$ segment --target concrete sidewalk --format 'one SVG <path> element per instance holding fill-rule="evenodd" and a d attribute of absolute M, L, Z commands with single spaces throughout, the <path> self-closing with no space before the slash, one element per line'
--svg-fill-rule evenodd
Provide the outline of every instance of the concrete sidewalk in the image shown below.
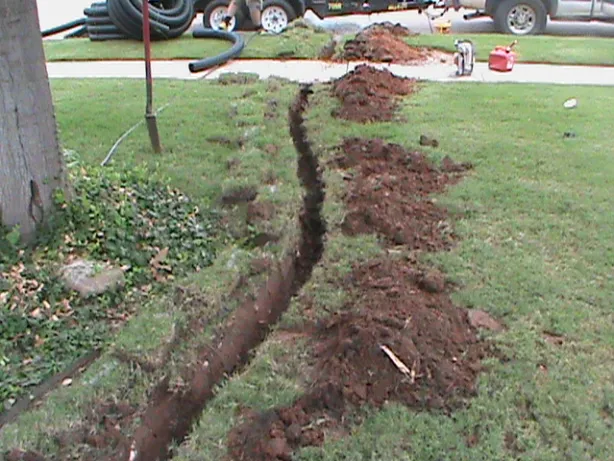
<path fill-rule="evenodd" d="M 396 75 L 420 80 L 440 82 L 478 82 L 501 83 L 506 82 L 575 85 L 591 85 L 614 86 L 614 68 L 603 67 L 530 64 L 516 64 L 512 72 L 500 73 L 490 71 L 486 63 L 477 63 L 472 77 L 459 78 L 454 75 L 455 67 L 449 64 L 431 64 L 420 66 L 368 63 L 376 68 L 386 68 Z M 197 74 L 191 74 L 188 69 L 189 60 L 155 61 L 151 65 L 154 78 L 179 79 L 185 80 L 216 79 L 222 74 L 231 73 L 253 73 L 264 79 L 271 77 L 278 77 L 301 83 L 318 82 L 326 82 L 340 77 L 361 63 L 357 62 L 347 63 L 335 63 L 320 61 L 298 60 L 279 61 L 271 60 L 242 60 L 230 61 L 222 67 Z M 143 61 L 91 61 L 87 62 L 47 62 L 47 67 L 50 78 L 144 78 L 145 71 Z"/>

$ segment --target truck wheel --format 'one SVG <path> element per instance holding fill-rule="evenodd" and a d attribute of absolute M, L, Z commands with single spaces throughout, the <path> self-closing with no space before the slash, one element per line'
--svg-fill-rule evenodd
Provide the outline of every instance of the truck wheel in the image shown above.
<path fill-rule="evenodd" d="M 262 27 L 268 32 L 278 34 L 282 32 L 288 27 L 289 23 L 296 18 L 296 13 L 293 7 L 285 0 L 264 0 L 261 18 Z"/>
<path fill-rule="evenodd" d="M 206 5 L 203 14 L 203 27 L 216 30 L 220 30 L 222 20 L 226 14 L 230 1 L 228 0 L 213 0 Z M 230 24 L 229 31 L 240 30 L 243 25 L 245 19 L 243 13 L 239 7 L 239 9 Z"/>
<path fill-rule="evenodd" d="M 497 7 L 494 18 L 496 27 L 499 32 L 515 35 L 537 35 L 543 32 L 546 26 L 547 18 L 547 11 L 541 0 L 505 0 Z"/>

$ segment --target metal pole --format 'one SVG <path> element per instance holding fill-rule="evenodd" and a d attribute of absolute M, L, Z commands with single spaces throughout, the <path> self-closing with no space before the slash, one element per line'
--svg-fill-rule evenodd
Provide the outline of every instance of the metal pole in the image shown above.
<path fill-rule="evenodd" d="M 143 26 L 143 37 L 145 56 L 146 82 L 147 95 L 146 110 L 145 117 L 150 139 L 154 152 L 159 153 L 162 151 L 155 113 L 153 111 L 153 84 L 151 66 L 151 40 L 149 14 L 149 0 L 143 0 L 142 4 Z"/>

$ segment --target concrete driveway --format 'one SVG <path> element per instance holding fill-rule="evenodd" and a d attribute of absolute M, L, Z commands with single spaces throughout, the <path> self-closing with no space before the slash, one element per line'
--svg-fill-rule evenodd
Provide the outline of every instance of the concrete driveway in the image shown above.
<path fill-rule="evenodd" d="M 340 18 L 332 18 L 321 21 L 314 15 L 308 12 L 306 19 L 327 28 L 335 28 L 341 25 L 354 25 L 358 27 L 363 27 L 372 23 L 385 21 L 398 22 L 418 33 L 430 33 L 428 20 L 424 15 L 420 15 L 414 11 L 367 15 L 357 15 Z M 45 29 L 59 25 L 83 16 L 83 9 L 91 5 L 92 0 L 37 0 L 41 28 Z M 546 33 L 550 35 L 579 36 L 591 36 L 614 37 L 614 24 L 585 23 L 549 22 Z M 485 32 L 494 32 L 493 23 L 488 17 L 469 21 L 464 21 L 462 17 L 463 12 L 449 12 L 446 17 L 452 21 L 452 31 L 460 33 Z M 200 23 L 202 19 L 198 18 L 194 21 Z M 53 38 L 61 38 L 60 35 Z"/>

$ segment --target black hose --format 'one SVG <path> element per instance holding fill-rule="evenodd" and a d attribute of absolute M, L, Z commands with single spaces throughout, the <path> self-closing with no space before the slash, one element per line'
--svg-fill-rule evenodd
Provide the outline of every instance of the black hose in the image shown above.
<path fill-rule="evenodd" d="M 84 10 L 85 17 L 57 27 L 42 32 L 43 37 L 56 34 L 80 26 L 87 26 L 87 34 L 92 41 L 97 41 L 123 39 L 131 39 L 142 40 L 142 28 L 143 16 L 142 11 L 143 1 L 149 0 L 108 0 L 104 2 L 95 2 L 89 7 Z M 191 25 L 195 15 L 194 0 L 171 0 L 169 9 L 150 5 L 150 16 L 151 38 L 157 40 L 176 38 L 184 34 Z M 83 27 L 69 37 L 84 35 Z"/>
<path fill-rule="evenodd" d="M 128 38 L 115 24 L 110 17 L 106 2 L 102 2 L 92 3 L 90 7 L 85 9 L 84 12 L 87 18 L 86 22 L 87 34 L 91 41 L 124 40 Z"/>
<path fill-rule="evenodd" d="M 77 38 L 84 37 L 88 35 L 88 30 L 87 26 L 83 26 L 78 29 L 64 36 L 66 37 L 63 38 Z"/>
<path fill-rule="evenodd" d="M 85 25 L 86 21 L 86 18 L 82 18 L 66 23 L 56 27 L 45 30 L 41 32 L 42 37 L 46 37 L 58 34 L 77 27 Z"/>
<path fill-rule="evenodd" d="M 90 34 L 89 37 L 92 42 L 102 41 L 121 40 L 126 40 L 126 36 L 122 33 L 118 33 L 116 34 Z"/>
<path fill-rule="evenodd" d="M 193 0 L 174 0 L 172 8 L 166 9 L 160 8 L 150 5 L 150 15 L 151 37 L 156 40 L 174 38 L 181 36 L 190 26 L 193 20 L 195 14 Z M 114 24 L 125 34 L 129 37 L 140 40 L 142 39 L 142 0 L 108 0 L 107 3 L 108 12 Z"/>
<path fill-rule="evenodd" d="M 219 30 L 201 28 L 194 30 L 193 35 L 194 38 L 213 38 L 226 40 L 233 43 L 232 47 L 219 55 L 203 59 L 189 63 L 189 70 L 193 73 L 197 73 L 226 62 L 235 57 L 239 56 L 245 45 L 243 37 L 236 33 Z"/>

